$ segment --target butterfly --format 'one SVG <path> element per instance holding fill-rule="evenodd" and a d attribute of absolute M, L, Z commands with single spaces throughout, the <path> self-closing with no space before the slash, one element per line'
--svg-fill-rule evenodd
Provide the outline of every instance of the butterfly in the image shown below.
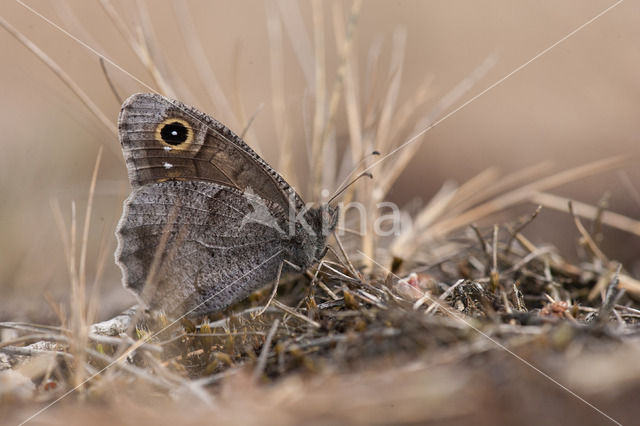
<path fill-rule="evenodd" d="M 162 311 L 169 316 L 197 316 L 222 310 L 275 280 L 281 271 L 303 271 L 324 257 L 328 237 L 335 229 L 338 219 L 338 208 L 325 204 L 309 208 L 290 185 L 237 135 L 210 116 L 180 102 L 157 94 L 140 93 L 131 96 L 123 104 L 118 121 L 119 135 L 132 192 L 124 202 L 123 213 L 116 230 L 117 244 L 115 259 L 122 272 L 124 286 L 133 291 L 148 308 Z"/>

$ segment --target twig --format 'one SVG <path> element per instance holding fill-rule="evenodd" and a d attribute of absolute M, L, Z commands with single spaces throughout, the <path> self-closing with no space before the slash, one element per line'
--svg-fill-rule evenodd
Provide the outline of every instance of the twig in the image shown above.
<path fill-rule="evenodd" d="M 602 216 L 602 223 L 609 226 L 616 228 L 640 237 L 640 221 L 628 217 L 611 211 L 605 211 Z M 537 193 L 531 197 L 531 201 L 553 209 L 566 212 L 567 201 L 570 199 L 547 193 Z M 572 202 L 576 215 L 585 218 L 593 218 L 597 213 L 597 208 L 591 205 L 573 200 Z"/>
<path fill-rule="evenodd" d="M 285 305 L 277 300 L 273 300 L 272 304 L 276 307 L 289 314 L 309 324 L 315 328 L 320 328 L 320 324 L 297 312 L 288 306 Z"/>
<path fill-rule="evenodd" d="M 572 215 L 575 224 L 578 230 L 582 236 L 585 242 L 592 252 L 602 263 L 606 265 L 608 263 L 608 259 L 604 254 L 599 248 L 586 229 L 578 217 L 575 213 L 573 209 L 573 205 L 571 200 L 569 200 L 568 205 L 570 214 Z"/>
<path fill-rule="evenodd" d="M 535 220 L 543 206 L 539 205 L 536 209 L 531 215 L 512 231 L 509 239 L 506 246 L 505 254 L 508 255 L 510 252 L 512 243 L 516 236 L 527 226 Z"/>
<path fill-rule="evenodd" d="M 607 289 L 606 295 L 604 300 L 598 313 L 598 319 L 597 323 L 601 325 L 607 322 L 610 314 L 614 308 L 617 301 L 622 295 L 625 290 L 618 288 L 619 276 L 622 266 L 623 265 L 619 264 L 615 273 Z"/>
<path fill-rule="evenodd" d="M 469 225 L 470 227 L 474 232 L 477 238 L 484 253 L 490 256 L 489 251 L 487 247 L 488 246 L 484 238 L 475 223 L 473 223 Z"/>
<path fill-rule="evenodd" d="M 509 268 L 503 271 L 503 274 L 510 274 L 517 271 L 530 262 L 535 259 L 546 254 L 551 253 L 554 251 L 553 247 L 542 247 L 537 249 L 523 258 L 518 262 L 513 265 Z M 546 278 L 549 280 L 551 278 Z"/>

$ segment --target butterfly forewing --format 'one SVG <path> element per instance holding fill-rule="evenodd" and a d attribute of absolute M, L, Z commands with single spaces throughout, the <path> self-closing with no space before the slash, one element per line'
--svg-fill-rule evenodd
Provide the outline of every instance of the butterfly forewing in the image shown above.
<path fill-rule="evenodd" d="M 277 203 L 286 211 L 291 203 L 296 210 L 302 207 L 302 200 L 286 182 L 244 142 L 229 129 L 211 117 L 193 108 L 176 101 L 154 94 L 135 94 L 125 101 L 119 117 L 119 132 L 131 183 L 134 187 L 169 179 L 198 180 L 217 183 L 244 191 L 249 188 L 264 199 Z"/>

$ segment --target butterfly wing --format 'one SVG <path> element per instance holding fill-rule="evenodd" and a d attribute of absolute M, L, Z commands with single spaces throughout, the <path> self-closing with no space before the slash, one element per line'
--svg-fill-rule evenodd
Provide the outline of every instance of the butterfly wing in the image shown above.
<path fill-rule="evenodd" d="M 260 197 L 280 205 L 286 212 L 292 203 L 296 211 L 303 207 L 303 202 L 290 185 L 241 139 L 225 126 L 206 114 L 179 102 L 156 94 L 134 94 L 124 102 L 118 121 L 121 143 L 131 183 L 134 188 L 150 183 L 168 180 L 197 180 L 215 183 L 243 191 L 250 187 Z"/>
<path fill-rule="evenodd" d="M 285 255 L 280 228 L 286 224 L 278 206 L 255 195 L 247 194 L 230 187 L 211 182 L 171 180 L 151 183 L 135 188 L 125 203 L 125 208 L 116 233 L 118 242 L 116 261 L 122 270 L 124 285 L 136 293 L 151 309 L 161 309 L 171 316 L 186 314 L 191 316 L 221 310 L 267 284 L 274 279 Z M 256 216 L 260 206 L 269 213 Z"/>

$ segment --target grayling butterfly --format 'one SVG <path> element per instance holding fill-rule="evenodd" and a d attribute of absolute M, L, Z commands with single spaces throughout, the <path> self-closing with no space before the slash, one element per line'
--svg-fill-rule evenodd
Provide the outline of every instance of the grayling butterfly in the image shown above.
<path fill-rule="evenodd" d="M 156 94 L 134 94 L 123 103 L 118 122 L 120 138 L 132 191 L 124 203 L 123 213 L 117 227 L 116 261 L 122 271 L 124 285 L 136 293 L 149 308 L 161 310 L 171 316 L 204 314 L 221 310 L 274 280 L 283 264 L 285 270 L 303 270 L 321 259 L 326 251 L 326 239 L 336 226 L 339 210 L 326 204 L 308 209 L 292 187 L 238 136 L 213 118 L 179 102 Z"/>

